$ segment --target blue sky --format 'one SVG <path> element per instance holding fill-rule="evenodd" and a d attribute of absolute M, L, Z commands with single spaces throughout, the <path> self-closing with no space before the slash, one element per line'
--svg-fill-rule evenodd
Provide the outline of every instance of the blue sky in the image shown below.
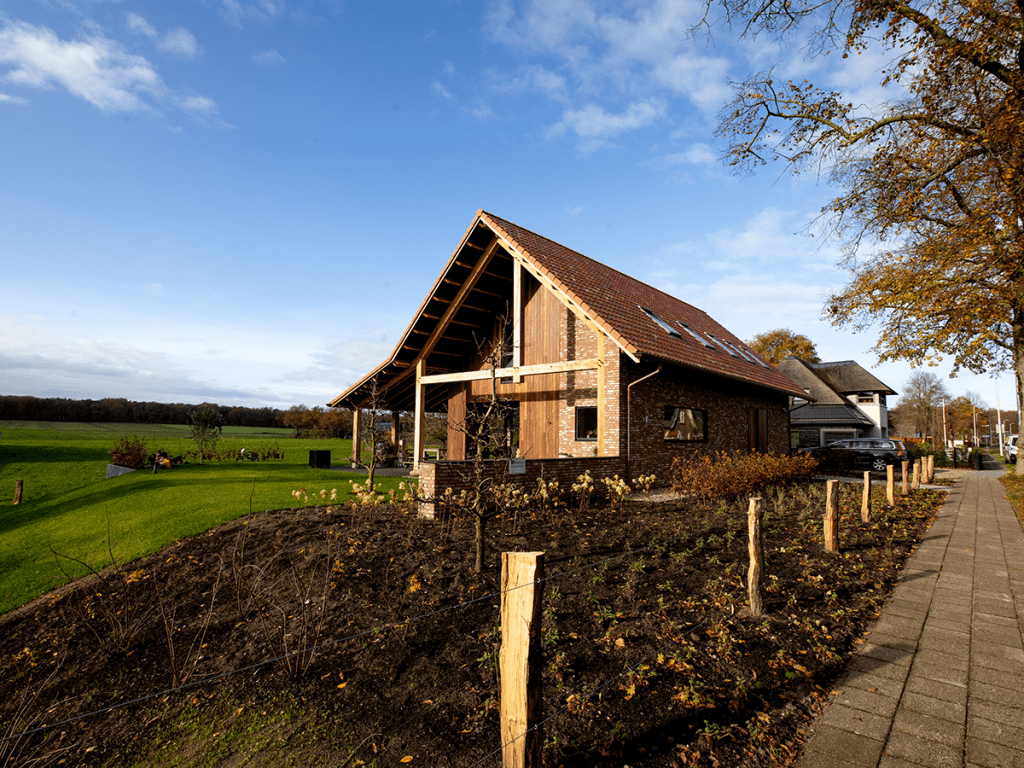
<path fill-rule="evenodd" d="M 723 146 L 714 136 L 717 114 L 729 97 L 729 82 L 774 65 L 784 77 L 810 77 L 844 87 L 865 102 L 877 98 L 879 57 L 807 59 L 766 39 L 742 40 L 722 29 L 711 40 L 687 36 L 701 8 L 694 2 L 487 1 L 352 2 L 197 0 L 162 3 L 86 0 L 5 0 L 0 7 L 0 257 L 4 301 L 0 306 L 0 388 L 3 394 L 281 406 L 324 404 L 387 356 L 480 207 L 531 229 L 703 308 L 742 339 L 781 326 L 809 335 L 825 360 L 856 359 L 898 391 L 912 370 L 906 364 L 875 364 L 874 336 L 833 329 L 820 317 L 824 296 L 844 283 L 834 248 L 800 234 L 834 192 L 812 177 L 794 178 L 771 166 L 752 178 L 735 178 L 719 160 Z M 995 379 L 962 374 L 946 383 L 955 395 L 972 390 L 995 406 Z M 1011 379 L 1001 378 L 1002 406 L 1012 402 Z"/>

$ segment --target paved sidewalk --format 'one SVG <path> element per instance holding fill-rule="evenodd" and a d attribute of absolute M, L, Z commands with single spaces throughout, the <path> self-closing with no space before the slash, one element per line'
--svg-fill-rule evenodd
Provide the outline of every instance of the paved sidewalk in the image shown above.
<path fill-rule="evenodd" d="M 938 516 L 905 569 L 893 595 L 819 717 L 815 721 L 797 768 L 1024 768 L 1024 535 L 998 481 L 1001 470 L 976 472 L 958 478 Z"/>

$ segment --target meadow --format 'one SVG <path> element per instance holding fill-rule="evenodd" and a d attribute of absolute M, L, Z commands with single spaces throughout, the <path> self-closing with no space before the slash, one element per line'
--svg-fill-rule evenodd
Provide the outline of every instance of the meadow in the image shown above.
<path fill-rule="evenodd" d="M 235 461 L 188 463 L 154 474 L 149 469 L 105 480 L 108 452 L 120 434 L 145 437 L 150 453 L 163 448 L 172 458 L 193 449 L 187 427 L 178 425 L 5 421 L 0 423 L 0 488 L 13 501 L 16 480 L 24 480 L 23 500 L 17 507 L 6 501 L 0 510 L 0 614 L 5 613 L 87 572 L 84 562 L 96 570 L 111 564 L 114 558 L 128 562 L 156 551 L 165 545 L 197 534 L 254 511 L 277 510 L 296 506 L 293 490 L 337 489 L 340 498 L 349 498 L 350 482 L 361 482 L 366 475 L 309 467 L 309 450 L 332 450 L 332 465 L 346 463 L 351 451 L 350 439 L 294 439 L 290 429 L 225 427 L 219 447 L 235 452 L 277 444 L 285 458 L 263 462 Z M 379 478 L 382 490 L 397 488 L 399 478 Z"/>

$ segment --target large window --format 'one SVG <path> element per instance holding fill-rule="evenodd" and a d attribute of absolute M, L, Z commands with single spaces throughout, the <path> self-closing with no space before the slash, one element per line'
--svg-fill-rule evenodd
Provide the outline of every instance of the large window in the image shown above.
<path fill-rule="evenodd" d="M 598 420 L 597 407 L 595 406 L 576 407 L 576 422 L 575 439 L 578 441 L 596 441 L 597 437 Z"/>
<path fill-rule="evenodd" d="M 702 409 L 685 408 L 672 406 L 665 406 L 664 435 L 665 441 L 682 442 L 707 442 L 707 411 Z"/>

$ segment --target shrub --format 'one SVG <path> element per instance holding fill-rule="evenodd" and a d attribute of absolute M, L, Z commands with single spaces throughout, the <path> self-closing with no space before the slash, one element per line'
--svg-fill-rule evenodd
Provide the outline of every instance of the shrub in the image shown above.
<path fill-rule="evenodd" d="M 806 454 L 783 456 L 772 454 L 730 455 L 720 451 L 716 454 L 686 459 L 675 458 L 671 472 L 671 487 L 674 492 L 690 496 L 705 504 L 718 499 L 733 499 L 759 493 L 772 486 L 783 487 L 810 480 L 818 470 L 818 462 L 813 456 Z"/>
<path fill-rule="evenodd" d="M 118 437 L 113 448 L 109 452 L 113 464 L 138 470 L 147 465 L 149 456 L 145 439 L 137 436 L 123 436 Z"/>

